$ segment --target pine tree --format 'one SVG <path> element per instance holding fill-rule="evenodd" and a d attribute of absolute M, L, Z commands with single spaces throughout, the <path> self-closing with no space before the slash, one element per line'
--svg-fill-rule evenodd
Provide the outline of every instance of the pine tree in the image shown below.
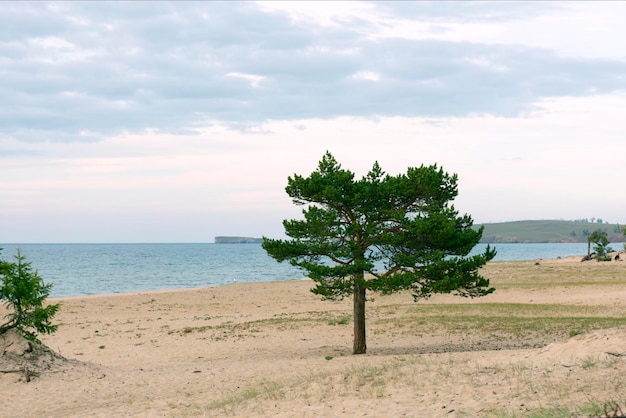
<path fill-rule="evenodd" d="M 334 300 L 352 295 L 354 314 L 354 354 L 366 353 L 365 303 L 367 290 L 387 294 L 410 289 L 415 300 L 426 298 L 435 293 L 454 293 L 467 297 L 483 296 L 494 291 L 489 285 L 489 281 L 478 274 L 478 269 L 495 257 L 496 251 L 488 246 L 483 254 L 467 256 L 482 237 L 482 229 L 472 229 L 473 221 L 469 215 L 460 216 L 450 203 L 457 195 L 457 175 L 449 175 L 436 165 L 408 168 L 406 174 L 391 176 L 384 173 L 377 162 L 366 176 L 357 181 L 352 171 L 344 170 L 328 151 L 319 163 L 317 170 L 307 177 L 296 175 L 289 177 L 286 191 L 295 204 L 303 206 L 304 220 L 284 220 L 283 225 L 289 240 L 263 238 L 263 249 L 279 262 L 286 261 L 307 271 L 308 275 L 316 284 L 312 291 L 326 299 Z"/>

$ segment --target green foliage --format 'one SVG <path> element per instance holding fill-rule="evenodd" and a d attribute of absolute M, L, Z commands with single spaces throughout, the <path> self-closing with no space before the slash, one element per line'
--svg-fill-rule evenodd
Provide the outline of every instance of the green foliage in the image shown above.
<path fill-rule="evenodd" d="M 60 304 L 51 304 L 44 307 L 44 302 L 48 298 L 53 284 L 44 284 L 43 280 L 31 266 L 32 262 L 27 262 L 18 249 L 15 262 L 0 260 L 0 301 L 4 303 L 10 312 L 4 318 L 8 321 L 0 325 L 0 335 L 10 329 L 15 328 L 26 338 L 32 341 L 38 342 L 37 333 L 51 334 L 57 330 L 57 326 L 50 322 L 59 309 Z"/>
<path fill-rule="evenodd" d="M 597 261 L 606 261 L 610 260 L 610 257 L 606 257 L 606 254 L 612 251 L 612 248 L 608 246 L 609 242 L 607 232 L 601 230 L 597 230 L 589 235 L 588 240 L 588 246 L 592 243 L 595 244 L 593 248 L 597 255 Z"/>
<path fill-rule="evenodd" d="M 488 280 L 477 274 L 477 270 L 495 256 L 496 252 L 488 246 L 484 254 L 466 257 L 481 238 L 483 228 L 473 229 L 471 216 L 461 215 L 448 203 L 457 196 L 457 176 L 448 174 L 436 165 L 407 168 L 406 174 L 392 176 L 385 174 L 376 162 L 366 176 L 356 181 L 353 172 L 343 169 L 328 151 L 319 163 L 318 169 L 306 178 L 296 174 L 288 179 L 286 191 L 295 204 L 304 206 L 304 220 L 284 220 L 283 225 L 289 240 L 263 239 L 263 248 L 279 262 L 286 261 L 307 271 L 309 277 L 317 283 L 312 292 L 332 301 L 354 294 L 355 312 L 355 352 L 365 352 L 364 329 L 364 307 L 366 290 L 388 294 L 403 290 L 410 290 L 416 300 L 429 297 L 433 293 L 454 293 L 472 298 L 493 292 Z M 357 331 L 362 324 L 362 342 L 357 350 Z"/>
<path fill-rule="evenodd" d="M 572 329 L 571 331 L 570 329 L 569 336 L 570 338 L 579 335 L 583 334 L 583 331 L 582 331 L 578 329 Z"/>

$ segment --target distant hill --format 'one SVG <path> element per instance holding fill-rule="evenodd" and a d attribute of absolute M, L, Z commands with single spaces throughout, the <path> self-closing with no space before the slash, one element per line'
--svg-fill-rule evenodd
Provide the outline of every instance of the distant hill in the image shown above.
<path fill-rule="evenodd" d="M 482 224 L 484 231 L 480 243 L 564 243 L 587 242 L 588 235 L 597 230 L 606 231 L 610 242 L 624 242 L 624 236 L 620 229 L 621 225 L 615 224 L 572 221 L 549 220 L 526 220 L 510 222 Z M 482 225 L 475 225 L 476 229 Z"/>
<path fill-rule="evenodd" d="M 215 243 L 220 244 L 234 244 L 247 243 L 262 243 L 262 238 L 241 237 L 237 236 L 215 236 Z"/>

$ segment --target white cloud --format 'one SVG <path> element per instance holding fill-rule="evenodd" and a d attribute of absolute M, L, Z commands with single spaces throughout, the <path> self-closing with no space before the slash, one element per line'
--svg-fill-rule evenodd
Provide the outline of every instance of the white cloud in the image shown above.
<path fill-rule="evenodd" d="M 258 88 L 261 82 L 267 79 L 266 77 L 258 75 L 241 73 L 237 72 L 231 72 L 226 74 L 227 77 L 230 77 L 242 79 L 248 81 L 252 87 Z"/>
<path fill-rule="evenodd" d="M 497 72 L 506 72 L 511 69 L 505 65 L 495 62 L 487 58 L 483 57 L 467 57 L 463 60 L 478 67 L 483 68 Z"/>
<path fill-rule="evenodd" d="M 32 38 L 27 41 L 32 46 L 39 48 L 50 49 L 73 49 L 77 47 L 74 44 L 62 38 L 54 36 L 48 36 L 50 37 L 36 38 Z"/>
<path fill-rule="evenodd" d="M 366 17 L 373 18 L 376 14 L 375 9 L 375 5 L 371 3 L 358 1 L 334 1 L 331 3 L 315 1 L 256 1 L 262 10 L 285 13 L 293 20 L 300 23 L 314 23 L 318 25 L 327 26 L 340 26 L 344 22 L 358 18 L 360 19 Z"/>
<path fill-rule="evenodd" d="M 24 154 L 16 164 L 2 164 L 2 177 L 15 179 L 4 186 L 4 194 L 10 203 L 4 210 L 37 213 L 38 201 L 45 201 L 47 213 L 68 213 L 119 211 L 126 206 L 150 212 L 156 207 L 165 212 L 205 211 L 209 217 L 216 210 L 274 211 L 275 217 L 263 233 L 279 233 L 281 219 L 292 213 L 283 190 L 287 176 L 295 173 L 306 174 L 312 171 L 325 151 L 330 150 L 344 166 L 363 176 L 377 159 L 387 172 L 396 174 L 411 166 L 436 163 L 460 176 L 461 193 L 459 208 L 472 214 L 479 221 L 511 220 L 512 213 L 533 217 L 545 217 L 545 206 L 538 198 L 565 201 L 583 192 L 590 202 L 580 207 L 560 207 L 562 218 L 581 216 L 597 207 L 603 218 L 619 221 L 621 208 L 599 207 L 598 202 L 610 201 L 616 192 L 611 179 L 616 173 L 607 158 L 589 159 L 592 150 L 610 150 L 611 154 L 622 155 L 626 150 L 621 134 L 621 109 L 626 102 L 626 95 L 596 96 L 591 103 L 580 98 L 559 98 L 543 104 L 545 110 L 523 118 L 498 118 L 491 116 L 447 119 L 442 126 L 423 118 L 379 118 L 375 120 L 349 117 L 341 118 L 266 122 L 261 129 L 273 133 L 261 139 L 254 133 L 245 134 L 217 125 L 200 129 L 197 135 L 183 136 L 148 133 L 141 135 L 124 135 L 91 144 L 51 143 L 29 146 L 35 154 Z M 485 200 L 488 195 L 505 197 L 511 211 L 499 213 L 498 205 L 491 207 L 492 200 Z M 3 148 L 18 147 L 18 141 L 2 142 Z M 571 116 L 584 111 L 584 115 L 572 122 Z M 596 125 L 599 121 L 603 127 L 598 131 Z M 608 179 L 598 183 L 597 178 Z"/>
<path fill-rule="evenodd" d="M 367 81 L 380 81 L 381 77 L 378 73 L 369 71 L 363 71 L 353 74 L 352 77 L 353 79 Z"/>
<path fill-rule="evenodd" d="M 86 62 L 98 55 L 97 51 L 82 48 L 66 39 L 55 36 L 48 36 L 39 38 L 29 38 L 27 41 L 28 49 L 32 51 L 31 58 L 34 62 L 39 62 L 47 64 L 59 64 L 75 62 Z"/>

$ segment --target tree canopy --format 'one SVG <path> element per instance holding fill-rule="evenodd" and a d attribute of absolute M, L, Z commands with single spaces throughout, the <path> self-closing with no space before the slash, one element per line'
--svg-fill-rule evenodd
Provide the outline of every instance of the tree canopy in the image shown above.
<path fill-rule="evenodd" d="M 315 171 L 306 178 L 296 174 L 288 178 L 287 193 L 296 205 L 304 206 L 302 220 L 293 219 L 282 221 L 288 240 L 263 238 L 263 247 L 268 254 L 280 262 L 286 261 L 305 270 L 316 284 L 312 291 L 326 299 L 339 299 L 352 294 L 354 310 L 354 354 L 366 353 L 365 322 L 365 300 L 367 290 L 388 294 L 404 290 L 411 291 L 416 301 L 436 293 L 454 293 L 467 297 L 479 297 L 493 292 L 488 280 L 478 274 L 478 269 L 495 257 L 496 251 L 488 246 L 483 254 L 467 256 L 482 236 L 482 229 L 472 229 L 473 221 L 469 215 L 460 215 L 450 203 L 457 195 L 457 175 L 449 175 L 436 165 L 407 168 L 406 174 L 393 176 L 385 174 L 377 162 L 363 178 L 356 180 L 353 172 L 344 169 L 330 153 L 326 152 Z"/>

